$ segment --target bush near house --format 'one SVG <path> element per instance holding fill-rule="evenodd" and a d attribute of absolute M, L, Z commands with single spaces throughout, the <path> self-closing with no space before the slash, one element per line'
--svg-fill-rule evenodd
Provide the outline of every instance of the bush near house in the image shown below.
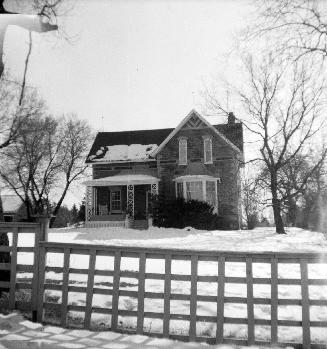
<path fill-rule="evenodd" d="M 158 227 L 175 228 L 179 228 L 192 227 L 196 229 L 206 230 L 225 229 L 229 229 L 229 226 L 225 219 L 213 213 L 214 208 L 212 206 L 205 202 L 194 200 L 185 201 L 184 199 L 180 198 L 177 199 L 173 198 L 168 198 L 160 196 L 153 200 L 152 208 L 153 224 Z"/>

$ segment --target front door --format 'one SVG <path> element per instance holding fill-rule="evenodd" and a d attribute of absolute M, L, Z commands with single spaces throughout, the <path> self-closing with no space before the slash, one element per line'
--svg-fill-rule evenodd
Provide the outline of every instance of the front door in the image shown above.
<path fill-rule="evenodd" d="M 121 190 L 111 190 L 110 195 L 110 203 L 111 213 L 121 213 L 122 209 Z"/>
<path fill-rule="evenodd" d="M 147 190 L 146 193 L 146 214 L 148 217 L 150 210 L 151 212 L 151 190 Z"/>

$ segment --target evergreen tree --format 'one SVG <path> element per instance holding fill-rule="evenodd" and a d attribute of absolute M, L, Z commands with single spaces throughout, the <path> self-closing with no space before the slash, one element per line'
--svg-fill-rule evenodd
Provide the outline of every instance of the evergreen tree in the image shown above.
<path fill-rule="evenodd" d="M 78 210 L 75 204 L 74 204 L 71 210 L 71 223 L 73 224 L 77 223 L 79 219 L 78 218 Z"/>
<path fill-rule="evenodd" d="M 83 200 L 80 206 L 78 213 L 78 217 L 77 217 L 79 222 L 84 221 L 85 221 L 85 216 L 86 218 L 85 211 L 85 200 Z"/>

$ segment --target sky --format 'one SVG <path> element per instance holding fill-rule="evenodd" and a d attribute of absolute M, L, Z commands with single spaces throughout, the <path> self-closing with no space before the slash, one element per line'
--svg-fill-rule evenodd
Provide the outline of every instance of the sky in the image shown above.
<path fill-rule="evenodd" d="M 203 88 L 204 83 L 211 75 L 223 72 L 230 63 L 226 57 L 235 45 L 235 37 L 244 24 L 247 9 L 245 1 L 239 0 L 111 0 L 78 0 L 66 5 L 70 8 L 66 15 L 59 18 L 59 24 L 69 38 L 57 33 L 41 34 L 33 33 L 33 49 L 28 74 L 28 84 L 37 87 L 41 95 L 46 101 L 51 111 L 56 114 L 76 113 L 80 118 L 87 119 L 94 129 L 108 131 L 173 127 L 193 108 L 201 109 L 201 98 L 199 94 Z M 21 79 L 27 50 L 28 36 L 25 30 L 12 26 L 8 31 L 5 43 L 5 58 L 7 66 L 17 79 Z"/>
<path fill-rule="evenodd" d="M 233 63 L 230 59 L 230 53 L 235 46 L 235 39 L 245 23 L 249 10 L 246 0 L 80 0 L 73 1 L 65 0 L 63 10 L 69 9 L 66 14 L 58 18 L 61 31 L 43 34 L 33 33 L 33 47 L 27 77 L 27 84 L 36 88 L 49 107 L 49 111 L 56 115 L 75 113 L 78 117 L 87 120 L 94 131 L 114 131 L 176 127 L 183 118 L 195 107 L 200 113 L 204 111 L 201 94 L 207 81 L 213 76 L 219 76 L 233 70 Z M 7 29 L 4 48 L 6 69 L 18 80 L 22 79 L 24 64 L 28 47 L 28 32 L 21 28 L 12 26 Z M 84 189 L 78 185 L 68 196 L 66 202 L 79 202 Z M 224 121 L 222 117 L 207 115 L 208 121 L 214 124 Z M 17 1 L 7 0 L 7 10 L 17 10 Z"/>

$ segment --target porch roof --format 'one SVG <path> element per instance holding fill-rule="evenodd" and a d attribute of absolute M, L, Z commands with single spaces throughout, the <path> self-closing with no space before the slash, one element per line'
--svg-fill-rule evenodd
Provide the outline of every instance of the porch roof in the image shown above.
<path fill-rule="evenodd" d="M 153 176 L 141 174 L 121 174 L 123 175 L 119 175 L 101 178 L 90 180 L 82 183 L 86 186 L 107 186 L 122 185 L 135 184 L 133 185 L 140 184 L 152 184 L 157 183 L 159 182 L 159 178 Z"/>

